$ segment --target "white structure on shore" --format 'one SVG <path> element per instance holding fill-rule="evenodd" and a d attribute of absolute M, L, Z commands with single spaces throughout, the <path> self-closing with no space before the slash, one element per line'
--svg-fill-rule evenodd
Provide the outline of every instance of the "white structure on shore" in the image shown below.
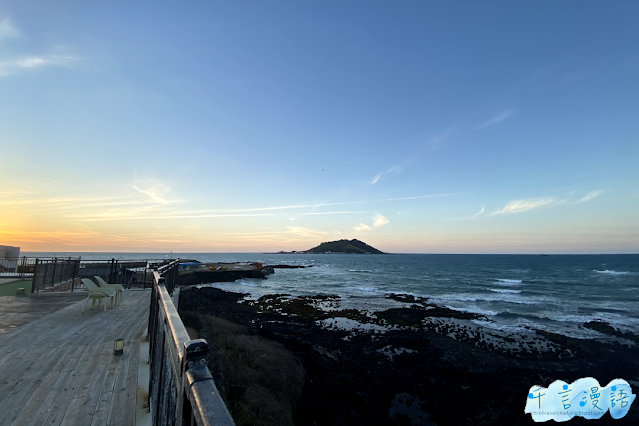
<path fill-rule="evenodd" d="M 18 262 L 20 255 L 20 247 L 17 247 L 0 245 L 0 272 L 15 272 L 17 268 Z"/>

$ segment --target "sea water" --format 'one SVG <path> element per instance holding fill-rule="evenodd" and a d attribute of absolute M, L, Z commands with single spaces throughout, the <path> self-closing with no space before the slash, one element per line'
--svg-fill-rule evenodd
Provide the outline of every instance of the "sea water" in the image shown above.
<path fill-rule="evenodd" d="M 639 334 L 639 255 L 447 255 L 425 254 L 385 255 L 305 254 L 230 254 L 208 253 L 157 254 L 137 253 L 22 253 L 27 256 L 38 255 L 81 256 L 83 260 L 116 258 L 120 260 L 172 258 L 195 259 L 204 262 L 228 262 L 257 261 L 265 264 L 314 265 L 307 269 L 278 269 L 266 279 L 244 279 L 229 283 L 202 284 L 259 297 L 268 294 L 289 294 L 295 296 L 321 294 L 340 295 L 342 307 L 375 310 L 396 306 L 397 302 L 386 298 L 391 293 L 408 294 L 428 298 L 430 303 L 486 316 L 475 323 L 489 328 L 525 333 L 540 329 L 580 338 L 596 338 L 599 333 L 582 327 L 582 323 L 594 320 L 604 321 L 621 330 Z"/>

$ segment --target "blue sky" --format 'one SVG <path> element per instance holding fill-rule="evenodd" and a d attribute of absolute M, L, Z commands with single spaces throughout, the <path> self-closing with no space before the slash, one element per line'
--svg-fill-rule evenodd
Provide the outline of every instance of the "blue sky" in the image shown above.
<path fill-rule="evenodd" d="M 217 252 L 301 250 L 332 239 L 357 238 L 390 252 L 503 253 L 639 253 L 639 82 L 639 5 L 633 1 L 602 1 L 468 2 L 281 1 L 265 2 L 153 2 L 89 4 L 77 1 L 5 1 L 0 6 L 0 242 L 28 250 Z"/>

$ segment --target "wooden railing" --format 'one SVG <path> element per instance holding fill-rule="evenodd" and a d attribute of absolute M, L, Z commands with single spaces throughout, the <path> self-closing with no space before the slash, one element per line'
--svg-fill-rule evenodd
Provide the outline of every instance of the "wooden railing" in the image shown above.
<path fill-rule="evenodd" d="M 176 283 L 179 259 L 154 271 L 154 281 L 151 300 L 148 331 L 150 350 L 149 358 L 150 363 L 149 406 L 152 416 L 152 425 L 171 426 L 234 426 L 234 423 L 208 369 L 206 357 L 208 349 L 208 345 L 205 339 L 190 339 L 187 332 L 171 299 Z"/>

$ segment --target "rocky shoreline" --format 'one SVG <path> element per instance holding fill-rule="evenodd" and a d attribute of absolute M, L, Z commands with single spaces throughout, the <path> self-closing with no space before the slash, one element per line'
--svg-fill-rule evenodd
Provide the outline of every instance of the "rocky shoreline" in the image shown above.
<path fill-rule="evenodd" d="M 338 296 L 291 297 L 287 295 L 272 295 L 253 300 L 244 295 L 211 288 L 184 288 L 180 295 L 179 310 L 185 324 L 199 332 L 210 344 L 209 366 L 238 424 L 353 425 L 451 425 L 535 424 L 524 409 L 529 388 L 534 385 L 547 386 L 555 380 L 570 382 L 582 377 L 594 377 L 603 385 L 616 378 L 624 378 L 635 388 L 639 386 L 638 336 L 621 332 L 604 323 L 589 323 L 584 326 L 612 336 L 601 341 L 576 339 L 538 330 L 516 334 L 487 329 L 476 323 L 488 320 L 478 315 L 429 304 L 427 299 L 404 295 L 388 295 L 402 306 L 373 312 L 339 308 Z M 272 377 L 263 384 L 253 384 L 245 378 L 238 385 L 227 362 L 236 356 L 241 343 L 229 343 L 228 334 L 242 334 L 247 342 L 242 361 L 259 368 L 260 358 L 272 358 L 280 364 L 263 367 L 279 371 L 290 379 L 269 390 L 269 382 L 281 379 Z M 607 413 L 596 424 L 639 424 L 639 409 L 633 407 L 625 418 L 614 421 Z M 286 406 L 286 415 L 274 413 L 270 421 L 260 422 L 270 405 Z M 270 395 L 279 394 L 279 402 L 262 402 L 254 395 Z M 262 355 L 253 348 L 276 344 L 276 349 L 264 349 Z M 586 424 L 587 419 L 575 418 L 570 421 L 573 425 Z M 251 398 L 255 404 L 258 415 L 250 412 Z M 256 391 L 262 385 L 262 394 Z"/>

